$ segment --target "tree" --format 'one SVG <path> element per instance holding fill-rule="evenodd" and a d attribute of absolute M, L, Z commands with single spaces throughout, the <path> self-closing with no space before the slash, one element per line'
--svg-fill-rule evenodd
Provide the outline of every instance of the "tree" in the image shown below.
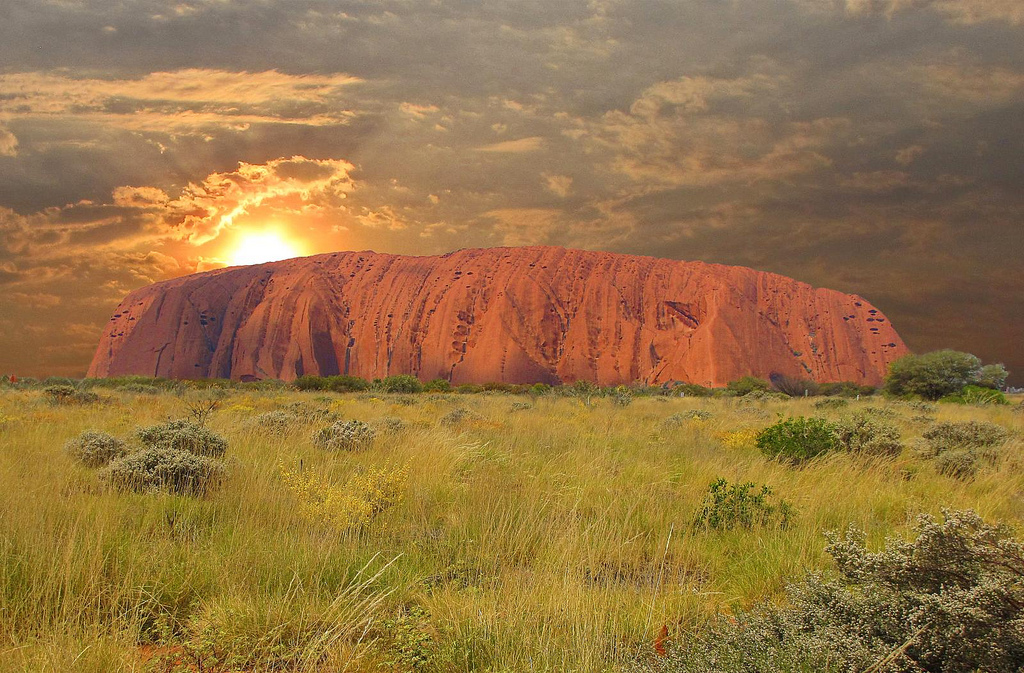
<path fill-rule="evenodd" d="M 1003 364 L 992 364 L 983 366 L 980 374 L 974 382 L 974 384 L 983 387 L 999 390 L 1003 388 L 1009 373 Z"/>
<path fill-rule="evenodd" d="M 965 386 L 977 381 L 982 374 L 981 361 L 972 354 L 951 350 L 942 350 L 918 355 L 907 355 L 893 362 L 890 366 L 885 386 L 886 391 L 895 396 L 918 396 L 930 400 L 936 400 L 948 395 L 959 393 Z"/>

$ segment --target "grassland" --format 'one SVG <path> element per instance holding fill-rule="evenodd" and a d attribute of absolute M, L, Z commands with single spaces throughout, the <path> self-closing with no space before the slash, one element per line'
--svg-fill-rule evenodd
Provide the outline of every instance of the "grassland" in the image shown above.
<path fill-rule="evenodd" d="M 271 392 L 230 392 L 207 425 L 228 439 L 228 477 L 220 488 L 201 498 L 124 492 L 103 487 L 95 471 L 76 464 L 62 449 L 67 440 L 90 428 L 129 438 L 136 427 L 186 415 L 186 404 L 178 395 L 102 391 L 100 403 L 53 406 L 39 391 L 0 391 L 0 671 L 83 671 L 199 670 L 202 653 L 215 653 L 203 670 L 614 671 L 645 654 L 663 625 L 678 640 L 711 617 L 779 598 L 787 581 L 827 567 L 822 534 L 856 523 L 874 542 L 909 529 L 917 513 L 971 507 L 988 520 L 1024 525 L 1024 415 L 1008 407 L 939 406 L 929 410 L 879 399 L 852 402 L 846 409 L 818 411 L 811 400 L 638 398 L 624 407 L 604 397 L 590 405 L 558 396 L 311 394 Z M 796 468 L 763 458 L 751 438 L 780 415 L 840 416 L 866 407 L 880 408 L 899 428 L 907 448 L 895 459 L 873 459 L 837 453 Z M 933 420 L 989 420 L 1012 431 L 997 460 L 969 481 L 946 477 L 912 447 Z M 346 529 L 304 505 L 286 475 L 305 475 L 337 488 L 375 470 L 398 476 L 400 499 L 365 525 Z M 767 485 L 797 509 L 790 526 L 714 531 L 692 527 L 711 482 L 717 478 Z M 394 416 L 404 428 L 379 435 L 365 451 L 324 452 L 310 438 L 322 424 L 314 408 L 369 422 Z M 298 420 L 275 432 L 254 423 L 259 414 L 300 402 Z M 665 423 L 670 416 L 692 410 L 709 411 L 711 418 Z M 456 407 L 470 411 L 462 420 L 440 421 Z"/>

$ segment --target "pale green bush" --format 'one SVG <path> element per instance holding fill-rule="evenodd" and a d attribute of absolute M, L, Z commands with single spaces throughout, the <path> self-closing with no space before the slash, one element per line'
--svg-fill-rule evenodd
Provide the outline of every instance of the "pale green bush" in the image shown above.
<path fill-rule="evenodd" d="M 161 446 L 143 449 L 115 460 L 100 472 L 101 480 L 115 488 L 142 492 L 165 491 L 186 495 L 202 495 L 216 486 L 223 480 L 225 469 L 223 462 L 207 456 Z"/>
<path fill-rule="evenodd" d="M 87 467 L 101 467 L 127 454 L 128 450 L 125 444 L 121 439 L 99 431 L 89 430 L 70 440 L 65 445 L 65 451 L 74 459 Z"/>
<path fill-rule="evenodd" d="M 176 420 L 152 426 L 137 429 L 136 434 L 143 446 L 154 449 L 158 448 L 183 451 L 199 456 L 220 457 L 224 455 L 227 449 L 227 440 L 202 426 L 187 420 Z"/>
<path fill-rule="evenodd" d="M 923 433 L 923 437 L 936 456 L 946 450 L 958 449 L 974 449 L 996 446 L 1006 440 L 1009 434 L 1007 430 L 1000 426 L 986 421 L 972 421 L 961 422 L 943 422 L 937 423 Z"/>
<path fill-rule="evenodd" d="M 55 405 L 88 404 L 94 403 L 99 400 L 99 396 L 95 393 L 91 391 L 78 389 L 74 386 L 65 384 L 59 384 L 46 387 L 43 392 L 49 402 Z"/>
<path fill-rule="evenodd" d="M 926 515 L 919 518 L 916 537 L 911 542 L 892 537 L 882 551 L 868 551 L 864 532 L 851 528 L 843 538 L 831 534 L 827 548 L 839 571 L 836 578 L 813 576 L 788 588 L 788 600 L 782 607 L 770 604 L 736 618 L 716 620 L 697 636 L 682 636 L 667 642 L 665 657 L 653 657 L 635 668 L 660 673 L 777 673 L 781 672 L 962 673 L 1011 673 L 1024 667 L 1024 544 L 1010 536 L 1010 530 L 985 523 L 973 512 L 946 512 L 940 522 Z"/>
<path fill-rule="evenodd" d="M 834 431 L 841 447 L 850 452 L 875 456 L 896 456 L 902 451 L 903 447 L 898 429 L 892 425 L 862 413 L 836 422 Z"/>
<path fill-rule="evenodd" d="M 329 451 L 348 450 L 356 450 L 368 447 L 375 439 L 376 431 L 364 422 L 356 420 L 337 421 L 329 426 L 316 431 L 313 436 L 313 444 L 319 448 Z"/>
<path fill-rule="evenodd" d="M 251 427 L 256 431 L 273 434 L 281 434 L 286 432 L 299 421 L 299 416 L 293 412 L 282 410 L 275 410 L 257 415 L 251 421 Z"/>

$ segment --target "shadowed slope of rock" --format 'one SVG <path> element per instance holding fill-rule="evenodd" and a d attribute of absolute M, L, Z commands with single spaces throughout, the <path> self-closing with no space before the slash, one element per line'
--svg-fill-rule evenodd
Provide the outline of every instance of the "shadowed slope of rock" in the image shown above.
<path fill-rule="evenodd" d="M 886 317 L 860 297 L 813 287 L 782 276 L 736 267 L 548 247 L 465 249 L 442 256 L 418 257 L 361 252 L 340 252 L 253 266 L 222 269 L 163 282 L 132 292 L 114 312 L 88 373 L 98 377 L 134 374 L 180 378 L 292 378 L 304 374 L 349 374 L 369 378 L 406 374 L 464 382 L 571 382 L 581 378 L 604 384 L 680 381 L 717 386 L 745 375 L 781 374 L 824 381 L 880 382 L 890 362 L 908 351 Z"/>

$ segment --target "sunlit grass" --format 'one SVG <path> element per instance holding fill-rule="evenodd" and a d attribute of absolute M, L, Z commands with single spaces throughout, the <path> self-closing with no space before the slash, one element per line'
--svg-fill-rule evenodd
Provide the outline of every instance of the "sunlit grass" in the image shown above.
<path fill-rule="evenodd" d="M 102 490 L 94 471 L 76 465 L 62 450 L 65 441 L 88 428 L 128 437 L 135 427 L 185 415 L 183 401 L 172 395 L 133 395 L 104 391 L 105 404 L 53 407 L 36 392 L 4 391 L 0 401 L 0 671 L 141 671 L 178 647 L 210 636 L 214 647 L 270 647 L 280 633 L 306 653 L 288 664 L 307 670 L 392 670 L 415 663 L 405 652 L 422 649 L 422 671 L 610 671 L 647 648 L 663 624 L 674 633 L 693 628 L 712 615 L 780 598 L 787 580 L 826 566 L 822 533 L 856 523 L 875 541 L 908 528 L 916 514 L 946 507 L 975 509 L 986 518 L 1018 525 L 1024 521 L 1021 414 L 1005 409 L 941 405 L 936 415 L 943 420 L 986 419 L 1015 432 L 998 463 L 970 482 L 946 478 L 910 449 L 891 461 L 835 454 L 797 469 L 763 459 L 749 439 L 781 414 L 838 416 L 850 410 L 816 411 L 808 400 L 746 404 L 733 400 L 640 398 L 625 408 L 599 398 L 591 408 L 566 398 L 540 397 L 531 408 L 511 410 L 520 398 L 498 395 L 389 397 L 235 392 L 210 419 L 211 428 L 229 439 L 229 477 L 222 489 L 201 499 Z M 310 516 L 282 477 L 282 467 L 341 487 L 357 475 L 401 465 L 409 471 L 400 500 L 356 527 Z M 784 530 L 695 531 L 691 525 L 710 483 L 717 478 L 768 485 L 798 509 L 793 525 Z M 401 418 L 405 429 L 380 435 L 369 450 L 325 453 L 309 441 L 318 424 L 303 419 L 279 434 L 259 430 L 252 417 L 299 400 L 326 406 L 349 419 Z M 873 399 L 850 406 L 891 406 L 905 441 L 910 442 L 928 427 L 918 411 Z M 329 607 L 352 588 L 369 601 L 358 615 Z M 311 633 L 340 627 L 333 615 L 351 622 L 337 639 L 315 642 Z M 665 423 L 671 415 L 693 409 L 710 410 L 711 418 Z M 475 412 L 453 426 L 438 420 L 457 406 Z M 400 616 L 417 639 L 380 626 Z"/>

